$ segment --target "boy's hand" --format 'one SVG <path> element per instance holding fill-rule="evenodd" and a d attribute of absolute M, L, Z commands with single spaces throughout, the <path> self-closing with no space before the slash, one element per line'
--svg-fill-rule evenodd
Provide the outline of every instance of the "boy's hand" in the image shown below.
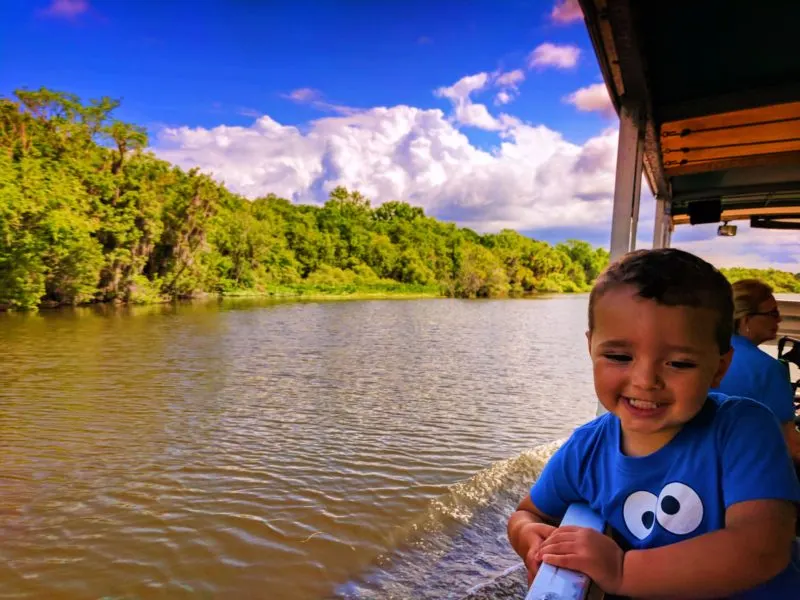
<path fill-rule="evenodd" d="M 537 556 L 541 545 L 558 528 L 542 523 L 529 523 L 520 527 L 519 538 L 520 543 L 526 545 L 528 549 L 523 558 L 523 560 L 528 572 L 528 585 L 530 586 L 542 562 Z"/>
<path fill-rule="evenodd" d="M 556 566 L 580 572 L 588 576 L 605 592 L 611 594 L 618 593 L 622 585 L 624 552 L 611 538 L 592 529 L 573 526 L 564 526 L 551 533 L 540 545 L 535 560 Z"/>

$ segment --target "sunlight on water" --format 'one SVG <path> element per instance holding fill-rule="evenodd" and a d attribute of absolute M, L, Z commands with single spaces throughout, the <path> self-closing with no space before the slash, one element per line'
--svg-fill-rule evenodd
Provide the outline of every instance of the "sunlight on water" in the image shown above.
<path fill-rule="evenodd" d="M 586 297 L 513 301 L 468 301 L 446 300 L 271 304 L 257 302 L 74 311 L 0 316 L 0 445 L 0 533 L 0 598 L 214 598 L 223 597 L 316 599 L 333 595 L 437 597 L 444 590 L 466 589 L 508 567 L 514 560 L 505 538 L 505 519 L 542 466 L 547 450 L 534 447 L 561 437 L 594 415 L 594 400 L 584 336 Z"/>

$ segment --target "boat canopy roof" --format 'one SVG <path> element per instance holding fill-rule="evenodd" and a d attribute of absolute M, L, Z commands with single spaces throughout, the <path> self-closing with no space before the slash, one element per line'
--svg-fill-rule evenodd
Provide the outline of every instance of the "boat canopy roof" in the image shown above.
<path fill-rule="evenodd" d="M 665 200 L 673 225 L 707 223 L 749 218 L 753 227 L 800 228 L 800 26 L 800 0 L 758 0 L 756 10 L 752 0 L 579 0 L 609 95 L 619 115 L 623 107 L 639 115 L 644 138 L 643 159 L 645 176 L 655 197 Z"/>

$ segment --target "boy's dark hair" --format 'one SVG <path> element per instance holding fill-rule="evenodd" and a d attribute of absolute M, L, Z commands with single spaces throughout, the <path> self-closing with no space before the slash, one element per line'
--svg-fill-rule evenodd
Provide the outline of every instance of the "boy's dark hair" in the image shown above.
<path fill-rule="evenodd" d="M 714 310 L 718 316 L 715 337 L 721 353 L 727 352 L 730 348 L 733 325 L 733 298 L 731 285 L 722 273 L 709 263 L 690 253 L 672 248 L 635 251 L 627 254 L 609 266 L 598 278 L 591 292 L 589 302 L 589 328 L 591 332 L 594 327 L 593 308 L 598 299 L 610 290 L 623 286 L 632 286 L 638 289 L 638 296 L 655 301 L 665 306 L 683 306 Z"/>

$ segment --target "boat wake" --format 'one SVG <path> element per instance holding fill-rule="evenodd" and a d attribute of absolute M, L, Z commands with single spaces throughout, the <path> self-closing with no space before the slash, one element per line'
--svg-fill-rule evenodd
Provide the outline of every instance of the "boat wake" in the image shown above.
<path fill-rule="evenodd" d="M 463 597 L 469 592 L 518 567 L 519 559 L 508 544 L 506 533 L 506 520 L 562 441 L 558 441 L 538 446 L 515 457 L 495 463 L 466 480 L 452 485 L 446 493 L 435 499 L 419 517 L 393 531 L 390 541 L 393 550 L 380 556 L 366 573 L 336 588 L 333 598 L 358 600 L 415 598 L 420 600 Z"/>

